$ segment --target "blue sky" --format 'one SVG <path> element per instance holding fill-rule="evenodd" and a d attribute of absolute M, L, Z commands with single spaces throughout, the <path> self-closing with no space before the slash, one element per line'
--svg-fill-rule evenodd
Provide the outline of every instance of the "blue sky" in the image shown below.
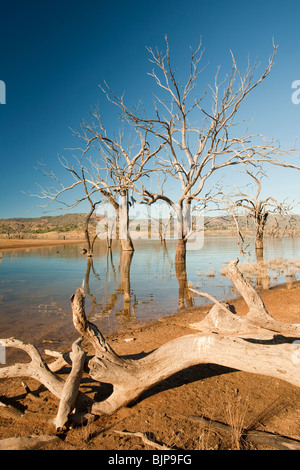
<path fill-rule="evenodd" d="M 224 73 L 229 71 L 231 49 L 243 69 L 249 54 L 251 63 L 257 58 L 265 65 L 272 50 L 272 37 L 279 46 L 275 65 L 270 75 L 245 103 L 241 116 L 253 120 L 253 130 L 278 139 L 284 147 L 291 146 L 300 133 L 300 106 L 292 103 L 292 82 L 300 79 L 300 32 L 299 23 L 300 5 L 298 1 L 190 0 L 115 1 L 105 2 L 101 0 L 69 1 L 10 0 L 1 3 L 0 56 L 0 79 L 6 83 L 6 105 L 0 105 L 0 155 L 1 161 L 0 218 L 17 217 L 35 217 L 43 214 L 39 200 L 28 195 L 37 191 L 35 184 L 50 184 L 34 168 L 41 158 L 59 173 L 58 155 L 66 155 L 66 149 L 75 145 L 70 126 L 77 129 L 92 107 L 99 103 L 105 122 L 109 124 L 113 108 L 103 100 L 98 85 L 105 80 L 117 94 L 125 91 L 128 102 L 135 103 L 141 98 L 150 103 L 153 82 L 147 74 L 152 69 L 146 46 L 164 48 L 164 35 L 168 36 L 174 64 L 179 69 L 189 55 L 189 46 L 196 47 L 201 36 L 205 52 L 203 59 L 213 76 L 219 64 Z M 272 170 L 265 189 L 269 194 L 278 198 L 299 198 L 299 172 L 277 168 Z"/>

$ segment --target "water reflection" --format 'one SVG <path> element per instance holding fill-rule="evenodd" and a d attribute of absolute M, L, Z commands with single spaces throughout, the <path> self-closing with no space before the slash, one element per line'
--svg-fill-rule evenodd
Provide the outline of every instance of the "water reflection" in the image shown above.
<path fill-rule="evenodd" d="M 179 287 L 178 292 L 178 305 L 179 309 L 191 307 L 195 306 L 194 301 L 193 293 L 189 290 L 188 285 L 187 270 L 186 263 L 176 262 L 175 267 L 176 275 Z"/>
<path fill-rule="evenodd" d="M 0 266 L 0 337 L 15 336 L 25 340 L 32 340 L 33 335 L 41 342 L 45 336 L 68 342 L 70 337 L 75 334 L 71 318 L 70 297 L 84 279 L 86 295 L 86 310 L 91 321 L 97 324 L 104 333 L 112 332 L 132 323 L 146 321 L 179 311 L 183 308 L 204 304 L 206 300 L 191 293 L 187 282 L 192 281 L 194 288 L 209 293 L 220 301 L 237 295 L 231 284 L 223 274 L 222 269 L 230 260 L 240 256 L 236 237 L 206 237 L 203 248 L 197 251 L 188 251 L 186 263 L 182 265 L 175 264 L 176 241 L 135 241 L 135 252 L 121 252 L 118 243 L 114 242 L 111 249 L 107 249 L 106 243 L 96 242 L 94 258 L 88 258 L 82 254 L 82 244 L 10 250 L 3 250 Z M 267 288 L 278 283 L 299 278 L 300 266 L 298 259 L 300 248 L 300 239 L 287 239 L 278 241 L 270 240 L 265 246 L 263 263 L 257 263 L 254 249 L 252 258 L 239 262 L 250 281 L 257 287 Z"/>

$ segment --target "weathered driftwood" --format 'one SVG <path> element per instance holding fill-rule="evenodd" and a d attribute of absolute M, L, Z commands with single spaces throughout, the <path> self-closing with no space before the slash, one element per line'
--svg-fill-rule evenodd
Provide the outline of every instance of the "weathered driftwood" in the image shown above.
<path fill-rule="evenodd" d="M 11 366 L 5 367 L 0 369 L 0 378 L 21 377 L 30 377 L 40 382 L 57 397 L 61 398 L 64 385 L 64 380 L 51 371 L 37 349 L 32 345 L 23 343 L 23 342 L 13 338 L 3 339 L 0 342 L 6 347 L 12 347 L 21 349 L 27 353 L 31 358 L 31 362 L 27 363 L 17 363 Z"/>
<path fill-rule="evenodd" d="M 71 298 L 74 325 L 79 334 L 88 341 L 94 350 L 94 355 L 87 357 L 81 349 L 79 340 L 72 345 L 78 353 L 64 354 L 46 352 L 56 359 L 48 366 L 34 346 L 24 344 L 14 339 L 0 340 L 8 347 L 18 347 L 26 351 L 31 357 L 31 363 L 13 365 L 0 369 L 0 378 L 29 376 L 41 382 L 61 401 L 55 423 L 56 427 L 65 426 L 72 410 L 84 406 L 87 412 L 94 415 L 111 414 L 121 407 L 133 402 L 144 392 L 173 374 L 190 366 L 205 363 L 212 363 L 256 374 L 276 377 L 299 387 L 300 383 L 299 368 L 297 362 L 292 360 L 294 352 L 291 337 L 295 338 L 300 337 L 300 326 L 278 322 L 268 313 L 261 299 L 254 289 L 245 280 L 239 271 L 236 260 L 228 265 L 227 275 L 244 298 L 250 311 L 243 317 L 233 314 L 225 304 L 216 303 L 203 321 L 193 326 L 203 331 L 173 339 L 146 356 L 135 360 L 121 357 L 113 350 L 97 327 L 87 320 L 85 312 L 85 298 L 84 287 L 80 286 Z M 97 402 L 87 397 L 78 390 L 83 369 L 97 382 L 111 384 L 113 389 L 110 395 Z M 72 370 L 66 382 L 56 374 L 60 368 L 72 364 Z"/>
<path fill-rule="evenodd" d="M 276 334 L 284 335 L 295 338 L 300 337 L 300 324 L 290 324 L 277 321 L 268 313 L 264 304 L 260 297 L 253 287 L 250 285 L 237 268 L 238 260 L 235 260 L 230 263 L 225 272 L 228 277 L 244 299 L 249 309 L 248 313 L 242 317 L 234 314 L 226 304 L 218 302 L 209 295 L 190 288 L 191 291 L 197 294 L 208 298 L 215 303 L 207 316 L 201 321 L 196 323 L 190 324 L 191 327 L 200 331 L 216 331 L 223 335 L 230 334 L 245 338 L 250 337 L 258 339 L 265 339 L 272 338 Z"/>
<path fill-rule="evenodd" d="M 81 343 L 82 339 L 81 338 L 73 343 L 71 356 L 72 362 L 72 369 L 64 385 L 60 402 L 57 415 L 54 421 L 57 430 L 64 428 L 68 422 L 68 416 L 72 411 L 75 406 L 80 384 L 81 381 L 86 354 L 81 348 Z"/>

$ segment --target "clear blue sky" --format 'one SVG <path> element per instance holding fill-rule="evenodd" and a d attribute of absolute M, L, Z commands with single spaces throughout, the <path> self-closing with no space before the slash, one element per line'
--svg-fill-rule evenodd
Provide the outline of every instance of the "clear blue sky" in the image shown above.
<path fill-rule="evenodd" d="M 82 1 L 72 0 L 11 0 L 0 5 L 0 79 L 6 83 L 6 105 L 0 105 L 0 155 L 1 161 L 0 218 L 41 216 L 43 212 L 39 207 L 40 201 L 25 194 L 36 191 L 35 183 L 46 184 L 45 179 L 33 168 L 41 158 L 59 172 L 57 156 L 65 153 L 66 148 L 75 146 L 69 127 L 79 128 L 80 121 L 86 117 L 92 106 L 100 103 L 104 118 L 109 122 L 111 107 L 103 102 L 98 86 L 105 79 L 116 93 L 126 92 L 127 99 L 135 103 L 141 97 L 147 102 L 152 83 L 147 73 L 152 70 L 146 46 L 164 48 L 164 35 L 168 36 L 174 62 L 178 69 L 189 53 L 189 46 L 196 47 L 201 36 L 205 48 L 204 63 L 208 62 L 213 75 L 219 64 L 226 72 L 230 61 L 229 50 L 233 51 L 238 61 L 244 66 L 249 54 L 251 62 L 257 58 L 265 65 L 272 50 L 272 36 L 279 46 L 276 62 L 271 74 L 247 101 L 242 116 L 254 119 L 254 130 L 279 139 L 283 146 L 289 146 L 300 133 L 300 105 L 291 103 L 292 81 L 300 79 L 300 1 L 188 0 L 115 1 L 89 0 Z M 278 198 L 299 197 L 299 172 L 272 170 L 268 191 Z"/>

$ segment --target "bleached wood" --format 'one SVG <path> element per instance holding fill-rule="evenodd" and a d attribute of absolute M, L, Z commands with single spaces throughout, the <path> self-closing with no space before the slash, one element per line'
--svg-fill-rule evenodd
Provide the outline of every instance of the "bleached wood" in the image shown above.
<path fill-rule="evenodd" d="M 258 339 L 271 339 L 276 333 L 296 338 L 300 337 L 300 324 L 290 324 L 275 320 L 268 312 L 262 300 L 255 290 L 238 269 L 238 259 L 234 259 L 228 266 L 225 271 L 226 275 L 231 281 L 244 299 L 249 309 L 246 315 L 240 316 L 233 313 L 230 310 L 224 303 L 220 303 L 209 294 L 200 292 L 194 289 L 190 288 L 191 291 L 201 296 L 206 297 L 215 303 L 206 317 L 201 321 L 190 324 L 190 327 L 200 331 L 216 331 L 221 334 L 234 335 L 245 338 L 250 337 Z"/>
<path fill-rule="evenodd" d="M 10 338 L 8 339 L 1 339 L 1 343 L 6 347 L 11 347 L 18 348 L 26 352 L 31 358 L 31 362 L 25 363 L 17 363 L 7 367 L 0 368 L 0 378 L 21 377 L 30 377 L 45 385 L 56 397 L 60 398 L 61 396 L 64 384 L 64 380 L 55 374 L 50 370 L 38 351 L 32 344 L 26 344 L 21 341 L 14 338 Z"/>
<path fill-rule="evenodd" d="M 226 270 L 226 274 L 246 302 L 249 308 L 249 310 L 246 316 L 246 320 L 256 325 L 282 334 L 300 337 L 300 324 L 289 324 L 275 320 L 268 312 L 263 302 L 258 294 L 238 269 L 238 258 L 229 264 Z"/>
<path fill-rule="evenodd" d="M 54 421 L 57 430 L 64 429 L 68 421 L 68 417 L 75 405 L 81 380 L 86 353 L 81 349 L 81 344 L 82 338 L 78 338 L 80 339 L 73 343 L 71 356 L 72 364 L 72 368 L 70 373 L 64 385 L 60 402 L 57 415 Z"/>
<path fill-rule="evenodd" d="M 95 348 L 95 355 L 89 362 L 90 374 L 92 378 L 101 382 L 112 383 L 114 387 L 112 394 L 104 401 L 93 405 L 92 412 L 102 414 L 109 414 L 135 400 L 145 391 L 175 373 L 190 366 L 203 363 L 212 363 L 248 372 L 275 377 L 300 387 L 300 378 L 298 372 L 298 366 L 292 360 L 294 350 L 292 344 L 266 344 L 251 342 L 241 338 L 232 336 L 229 325 L 229 334 L 201 333 L 181 337 L 168 342 L 142 359 L 130 360 L 121 358 L 112 350 L 99 331 L 96 326 L 86 320 L 84 308 L 84 293 L 81 286 L 76 292 L 72 300 L 73 318 L 74 324 L 78 331 L 91 341 Z M 237 276 L 239 288 L 246 297 L 250 308 L 260 310 L 263 318 L 269 320 L 269 315 L 265 309 L 264 305 L 253 289 L 239 276 Z M 234 261 L 230 267 L 232 276 L 235 272 L 238 262 Z M 261 328 L 257 326 L 256 333 L 265 333 Z M 249 327 L 255 334 L 255 327 L 252 323 Z M 268 331 L 269 337 L 273 337 L 272 332 Z M 244 326 L 248 328 L 246 321 Z"/>

